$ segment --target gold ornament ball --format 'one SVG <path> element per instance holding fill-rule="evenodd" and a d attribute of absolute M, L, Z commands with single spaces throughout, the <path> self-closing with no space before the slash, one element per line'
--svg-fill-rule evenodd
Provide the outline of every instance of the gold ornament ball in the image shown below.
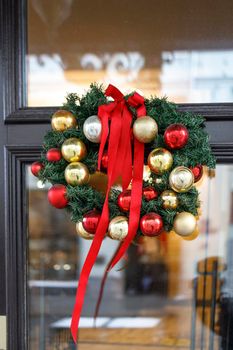
<path fill-rule="evenodd" d="M 177 214 L 174 221 L 173 228 L 176 233 L 181 236 L 188 236 L 192 234 L 196 228 L 196 224 L 197 224 L 195 216 L 188 212 L 182 212 Z"/>
<path fill-rule="evenodd" d="M 63 143 L 61 149 L 62 155 L 65 160 L 69 162 L 76 162 L 81 160 L 86 157 L 87 152 L 85 144 L 79 139 L 77 138 L 69 138 Z"/>
<path fill-rule="evenodd" d="M 183 166 L 179 166 L 172 170 L 171 174 L 170 172 L 169 181 L 170 187 L 175 191 L 179 193 L 183 193 L 189 191 L 193 185 L 194 183 L 194 177 L 192 171 L 188 168 Z"/>
<path fill-rule="evenodd" d="M 65 170 L 65 178 L 67 183 L 73 186 L 82 185 L 88 183 L 90 176 L 88 168 L 83 163 L 79 162 L 73 162 L 68 165 Z"/>
<path fill-rule="evenodd" d="M 141 142 L 144 143 L 149 143 L 154 140 L 158 133 L 158 128 L 157 124 L 155 120 L 149 116 L 142 116 L 144 117 L 140 117 L 134 122 L 133 127 L 133 133 L 136 139 Z"/>
<path fill-rule="evenodd" d="M 127 217 L 123 216 L 117 216 L 110 221 L 108 229 L 108 234 L 112 239 L 121 241 L 127 236 L 128 232 L 128 221 Z"/>
<path fill-rule="evenodd" d="M 92 240 L 94 238 L 94 234 L 91 234 L 86 231 L 83 227 L 83 225 L 81 221 L 80 221 L 76 223 L 76 231 L 79 236 L 83 238 L 88 240 Z"/>
<path fill-rule="evenodd" d="M 157 148 L 150 152 L 150 153 L 148 157 L 148 165 L 152 172 L 156 173 L 157 174 L 162 174 L 167 171 L 172 167 L 173 162 L 173 158 L 171 153 L 167 150 L 163 148 Z"/>
<path fill-rule="evenodd" d="M 176 209 L 178 205 L 178 200 L 177 195 L 174 191 L 170 190 L 166 190 L 162 192 L 161 197 L 163 201 L 162 205 L 164 209 Z"/>
<path fill-rule="evenodd" d="M 60 131 L 62 132 L 68 129 L 77 127 L 77 121 L 75 117 L 71 112 L 64 110 L 58 110 L 58 111 L 54 113 L 52 117 L 51 124 L 53 130 Z"/>

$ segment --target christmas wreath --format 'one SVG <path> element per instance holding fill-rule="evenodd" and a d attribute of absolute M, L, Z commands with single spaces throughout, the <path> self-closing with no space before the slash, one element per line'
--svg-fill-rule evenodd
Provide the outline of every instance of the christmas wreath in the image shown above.
<path fill-rule="evenodd" d="M 189 236 L 195 231 L 200 203 L 195 183 L 203 176 L 203 166 L 215 169 L 215 159 L 210 148 L 208 135 L 204 129 L 204 117 L 187 112 L 180 112 L 175 105 L 164 98 L 145 99 L 137 92 L 124 96 L 118 89 L 111 85 L 104 91 L 102 87 L 93 84 L 85 95 L 80 97 L 75 94 L 69 94 L 62 108 L 52 115 L 51 120 L 52 130 L 45 135 L 41 159 L 31 165 L 32 173 L 44 182 L 48 180 L 52 185 L 48 192 L 48 201 L 57 208 L 66 208 L 71 214 L 71 220 L 76 223 L 77 233 L 84 238 L 93 240 L 80 277 L 71 328 L 74 340 L 75 340 L 88 277 L 99 251 L 102 241 L 106 235 L 120 241 L 120 246 L 109 267 L 114 266 L 124 254 L 131 242 L 141 235 L 152 237 L 172 230 L 182 236 Z"/>

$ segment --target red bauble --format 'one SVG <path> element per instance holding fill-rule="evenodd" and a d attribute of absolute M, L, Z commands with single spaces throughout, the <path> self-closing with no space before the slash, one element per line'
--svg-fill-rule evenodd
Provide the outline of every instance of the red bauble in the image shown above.
<path fill-rule="evenodd" d="M 48 150 L 46 154 L 46 157 L 49 162 L 56 162 L 61 160 L 62 156 L 60 149 L 54 148 L 52 148 Z"/>
<path fill-rule="evenodd" d="M 83 227 L 87 232 L 91 234 L 95 234 L 99 221 L 101 216 L 100 213 L 95 210 L 91 210 L 93 211 L 90 211 L 83 216 L 83 222 L 82 220 Z"/>
<path fill-rule="evenodd" d="M 65 208 L 68 203 L 68 201 L 66 197 L 66 186 L 65 186 L 61 184 L 57 184 L 55 185 L 49 189 L 48 194 L 48 199 L 51 205 L 59 209 Z"/>
<path fill-rule="evenodd" d="M 37 177 L 39 173 L 39 170 L 40 172 L 43 168 L 44 167 L 42 163 L 38 161 L 37 161 L 32 164 L 31 165 L 31 171 L 33 175 Z"/>
<path fill-rule="evenodd" d="M 199 165 L 194 166 L 196 167 L 191 167 L 189 168 L 192 172 L 194 176 L 194 182 L 198 182 L 201 178 L 203 174 L 203 167 L 200 163 Z"/>
<path fill-rule="evenodd" d="M 128 212 L 130 208 L 131 198 L 131 192 L 130 190 L 126 190 L 124 191 L 118 196 L 117 203 L 119 207 L 122 211 Z"/>
<path fill-rule="evenodd" d="M 178 149 L 182 148 L 186 145 L 188 141 L 189 135 L 188 129 L 182 124 L 171 124 L 170 126 L 166 128 L 164 135 L 164 140 L 167 146 L 171 149 Z"/>
<path fill-rule="evenodd" d="M 154 199 L 158 197 L 158 192 L 152 187 L 145 187 L 144 189 L 143 187 L 142 193 L 146 200 L 149 201 Z"/>
<path fill-rule="evenodd" d="M 106 171 L 108 167 L 108 155 L 106 151 L 103 153 L 103 155 L 101 161 L 101 167 L 104 168 L 102 169 Z"/>
<path fill-rule="evenodd" d="M 146 214 L 141 218 L 140 223 L 140 228 L 142 232 L 145 236 L 151 237 L 159 235 L 162 231 L 163 227 L 163 222 L 162 217 L 158 214 L 152 212 L 147 214 Z"/>

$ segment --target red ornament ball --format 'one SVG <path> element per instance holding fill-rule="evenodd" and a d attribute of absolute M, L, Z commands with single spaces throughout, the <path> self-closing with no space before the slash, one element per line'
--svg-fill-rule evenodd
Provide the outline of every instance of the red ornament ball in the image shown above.
<path fill-rule="evenodd" d="M 123 191 L 123 192 L 119 194 L 117 201 L 117 203 L 119 207 L 122 211 L 128 212 L 130 210 L 131 196 L 131 192 L 130 190 L 127 190 Z"/>
<path fill-rule="evenodd" d="M 162 217 L 158 214 L 152 212 L 147 214 L 146 214 L 141 218 L 140 223 L 140 228 L 142 232 L 145 236 L 152 237 L 159 235 L 162 231 L 163 227 L 163 222 Z"/>
<path fill-rule="evenodd" d="M 62 156 L 60 149 L 54 148 L 52 148 L 48 150 L 46 154 L 46 157 L 49 162 L 56 162 L 61 160 Z"/>
<path fill-rule="evenodd" d="M 39 173 L 43 168 L 44 167 L 42 163 L 38 161 L 37 161 L 32 164 L 31 165 L 31 171 L 33 175 L 37 177 Z"/>
<path fill-rule="evenodd" d="M 107 152 L 104 152 L 101 160 L 101 165 L 102 169 L 106 171 L 108 167 L 108 156 Z"/>
<path fill-rule="evenodd" d="M 59 209 L 65 208 L 68 203 L 68 199 L 66 197 L 66 186 L 65 186 L 61 184 L 56 184 L 49 189 L 48 194 L 48 199 L 51 205 Z"/>
<path fill-rule="evenodd" d="M 83 216 L 83 222 L 82 220 L 83 227 L 87 232 L 91 234 L 95 234 L 99 221 L 101 216 L 99 212 L 95 210 L 91 210 Z"/>
<path fill-rule="evenodd" d="M 203 174 L 203 167 L 200 163 L 199 165 L 194 166 L 196 167 L 191 167 L 189 168 L 192 172 L 194 176 L 194 181 L 195 183 L 199 181 L 201 178 Z"/>
<path fill-rule="evenodd" d="M 144 189 L 143 187 L 142 193 L 146 200 L 149 201 L 157 198 L 158 196 L 158 192 L 152 187 L 145 187 Z"/>
<path fill-rule="evenodd" d="M 186 145 L 188 141 L 189 135 L 188 129 L 182 124 L 172 124 L 166 128 L 164 135 L 164 140 L 167 146 L 171 149 L 178 149 L 182 148 Z"/>

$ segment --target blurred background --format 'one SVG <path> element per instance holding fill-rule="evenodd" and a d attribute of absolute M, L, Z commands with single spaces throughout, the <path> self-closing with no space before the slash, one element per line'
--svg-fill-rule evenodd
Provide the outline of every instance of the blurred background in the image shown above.
<path fill-rule="evenodd" d="M 94 81 L 107 85 L 110 81 L 124 91 L 138 89 L 148 96 L 156 94 L 160 96 L 166 95 L 175 102 L 231 102 L 233 95 L 233 24 L 232 20 L 233 4 L 230 0 L 200 1 L 170 0 L 136 0 L 112 1 L 97 0 L 88 2 L 83 0 L 28 0 L 28 106 L 54 106 L 62 103 L 67 92 L 82 93 Z"/>
<path fill-rule="evenodd" d="M 121 342 L 124 350 L 133 346 L 165 346 L 168 350 L 181 347 L 189 349 L 193 340 L 199 346 L 204 335 L 205 340 L 203 349 L 208 349 L 210 339 L 212 335 L 217 350 L 226 323 L 220 323 L 220 292 L 222 297 L 232 295 L 233 285 L 232 271 L 233 225 L 233 165 L 218 165 L 215 178 L 209 178 L 206 174 L 197 186 L 200 191 L 202 204 L 202 213 L 198 223 L 200 235 L 194 240 L 188 241 L 173 233 L 166 234 L 159 238 L 145 238 L 137 245 L 132 245 L 128 252 L 127 259 L 109 274 L 97 324 L 97 328 L 93 329 L 93 314 L 104 269 L 118 243 L 106 238 L 91 276 L 81 322 L 79 349 L 86 349 L 91 344 L 98 350 L 98 342 L 103 349 L 115 349 Z M 69 217 L 64 210 L 58 210 L 50 206 L 47 200 L 47 190 L 49 186 L 43 186 L 28 170 L 29 220 L 29 263 L 30 327 L 30 349 L 67 349 L 71 349 L 69 327 L 79 274 L 91 242 L 80 238 L 76 235 L 75 224 L 71 223 Z M 210 322 L 214 315 L 214 327 Z M 123 271 L 116 271 L 122 266 Z M 208 275 L 202 274 L 208 271 Z"/>

